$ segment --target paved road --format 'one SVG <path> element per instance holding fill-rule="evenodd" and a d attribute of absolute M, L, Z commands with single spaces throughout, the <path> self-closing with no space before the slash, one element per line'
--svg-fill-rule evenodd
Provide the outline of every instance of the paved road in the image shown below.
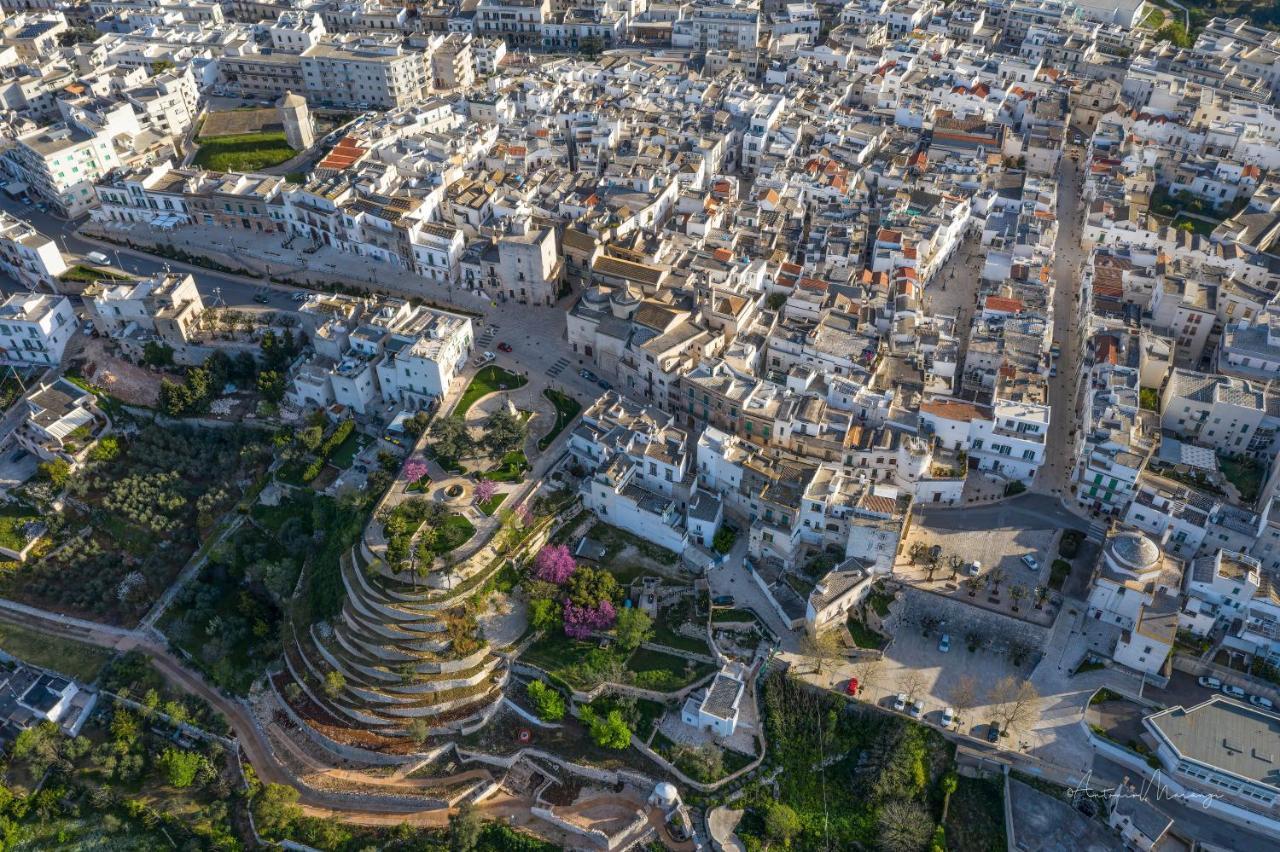
<path fill-rule="evenodd" d="M 1254 832 L 1219 819 L 1195 803 L 1160 797 L 1158 786 L 1147 784 L 1146 802 L 1173 820 L 1181 834 L 1193 837 L 1198 841 L 1226 849 L 1244 852 L 1277 848 L 1276 837 Z M 1099 755 L 1094 759 L 1090 786 L 1100 789 L 1111 789 L 1120 785 L 1127 776 L 1130 783 L 1142 791 L 1144 779 L 1132 770 Z"/>
<path fill-rule="evenodd" d="M 1071 496 L 1067 490 L 1073 468 L 1074 456 L 1071 450 L 1079 420 L 1078 406 L 1079 368 L 1081 362 L 1078 297 L 1081 268 L 1088 258 L 1081 246 L 1081 168 L 1070 156 L 1063 156 L 1058 188 L 1058 226 L 1053 269 L 1055 284 L 1053 341 L 1061 346 L 1061 354 L 1056 363 L 1059 375 L 1048 378 L 1051 414 L 1046 464 L 1041 468 L 1032 489 L 1048 494 Z M 1077 147 L 1069 146 L 1068 151 L 1080 151 Z"/>
<path fill-rule="evenodd" d="M 950 530 L 977 531 L 999 528 L 1044 529 L 1064 528 L 1087 529 L 1088 523 L 1063 507 L 1057 499 L 1047 495 L 1028 493 L 989 505 L 946 508 L 923 505 L 916 510 L 920 522 L 931 528 Z"/>

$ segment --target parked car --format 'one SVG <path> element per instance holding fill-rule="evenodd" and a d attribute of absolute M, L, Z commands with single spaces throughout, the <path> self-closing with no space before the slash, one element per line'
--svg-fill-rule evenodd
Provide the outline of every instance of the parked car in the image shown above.
<path fill-rule="evenodd" d="M 1198 684 L 1202 687 L 1214 690 L 1220 690 L 1223 684 L 1219 679 L 1212 677 L 1202 676 L 1198 678 Z"/>
<path fill-rule="evenodd" d="M 1274 709 L 1274 703 L 1269 699 L 1258 695 L 1254 695 L 1249 698 L 1250 703 L 1255 706 L 1269 711 Z"/>
<path fill-rule="evenodd" d="M 982 564 L 979 560 L 975 560 L 968 565 L 966 569 L 966 573 L 971 576 L 977 576 L 981 572 Z"/>
<path fill-rule="evenodd" d="M 500 352 L 509 353 L 513 351 L 511 345 L 505 342 L 500 342 L 497 347 Z"/>
<path fill-rule="evenodd" d="M 477 366 L 481 366 L 490 362 L 496 357 L 492 352 L 486 351 L 477 356 L 473 361 L 473 364 Z"/>
<path fill-rule="evenodd" d="M 735 598 L 731 595 L 721 595 L 713 597 L 712 602 L 713 606 L 733 607 L 735 603 Z"/>
<path fill-rule="evenodd" d="M 955 709 L 951 707 L 946 707 L 943 711 L 940 721 L 941 725 L 945 728 L 950 728 L 955 723 L 956 713 Z"/>
<path fill-rule="evenodd" d="M 1239 700 L 1245 700 L 1247 693 L 1240 687 L 1228 684 L 1224 684 L 1221 688 L 1221 692 L 1229 697 L 1235 698 Z"/>
<path fill-rule="evenodd" d="M 579 376 L 585 380 L 594 383 L 599 381 L 599 377 L 591 371 L 587 369 L 583 369 L 579 371 Z"/>
<path fill-rule="evenodd" d="M 948 653 L 951 645 L 951 640 L 949 634 L 944 633 L 941 636 L 938 643 L 938 651 L 942 653 Z"/>
<path fill-rule="evenodd" d="M 924 715 L 924 702 L 920 699 L 916 699 L 911 706 L 909 713 L 912 716 L 916 718 L 922 718 Z"/>
<path fill-rule="evenodd" d="M 1050 368 L 1050 372 L 1049 374 L 1051 378 L 1058 376 L 1058 370 L 1056 364 Z"/>
<path fill-rule="evenodd" d="M 297 302 L 301 302 L 305 301 L 309 298 L 311 294 L 304 291 L 296 292 L 291 296 L 292 301 Z"/>
<path fill-rule="evenodd" d="M 986 738 L 989 743 L 994 743 L 998 742 L 1000 734 L 999 722 L 993 720 L 988 724 L 988 728 Z"/>
<path fill-rule="evenodd" d="M 1024 554 L 1021 558 L 1021 562 L 1029 569 L 1033 571 L 1039 571 L 1040 565 L 1037 559 L 1029 554 Z"/>
<path fill-rule="evenodd" d="M 1051 347 L 1051 356 L 1056 359 L 1061 355 L 1061 347 L 1059 343 L 1054 343 Z"/>
<path fill-rule="evenodd" d="M 612 385 L 608 381 L 601 379 L 597 381 L 597 385 L 604 390 L 612 390 Z"/>
<path fill-rule="evenodd" d="M 99 251 L 92 251 L 85 254 L 85 259 L 96 264 L 104 264 L 108 263 L 108 256 Z"/>
<path fill-rule="evenodd" d="M 270 300 L 270 297 L 267 291 L 259 289 L 254 295 L 253 298 L 253 302 L 260 304 L 268 304 Z"/>
<path fill-rule="evenodd" d="M 905 710 L 907 703 L 907 697 L 905 693 L 900 693 L 895 696 L 892 707 L 896 711 L 901 712 Z"/>
<path fill-rule="evenodd" d="M 847 682 L 846 689 L 847 694 L 853 696 L 857 694 L 859 687 L 859 682 L 857 678 L 853 677 Z"/>

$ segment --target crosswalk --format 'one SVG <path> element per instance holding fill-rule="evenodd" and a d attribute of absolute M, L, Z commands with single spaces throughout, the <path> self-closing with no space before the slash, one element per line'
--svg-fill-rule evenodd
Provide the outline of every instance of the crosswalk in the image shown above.
<path fill-rule="evenodd" d="M 547 369 L 546 374 L 550 377 L 555 378 L 559 376 L 561 372 L 568 367 L 570 362 L 567 358 L 561 357 L 549 368 Z"/>
<path fill-rule="evenodd" d="M 1099 544 L 1105 541 L 1109 526 L 1106 522 L 1099 520 L 1092 520 L 1086 537 L 1089 540 Z"/>
<path fill-rule="evenodd" d="M 494 340 L 500 327 L 497 324 L 489 323 L 477 338 L 477 345 L 482 349 L 488 347 Z"/>

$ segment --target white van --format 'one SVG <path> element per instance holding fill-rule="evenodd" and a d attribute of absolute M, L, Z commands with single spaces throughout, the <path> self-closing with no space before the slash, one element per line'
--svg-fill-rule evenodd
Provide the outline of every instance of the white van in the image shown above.
<path fill-rule="evenodd" d="M 103 253 L 99 251 L 93 251 L 85 254 L 85 259 L 96 264 L 104 264 L 108 263 L 108 257 Z"/>

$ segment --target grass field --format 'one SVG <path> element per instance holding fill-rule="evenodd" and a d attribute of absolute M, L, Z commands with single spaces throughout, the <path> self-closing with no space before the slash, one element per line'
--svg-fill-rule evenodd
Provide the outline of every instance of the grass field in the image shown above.
<path fill-rule="evenodd" d="M 530 468 L 523 450 L 514 450 L 504 456 L 498 466 L 485 473 L 485 477 L 495 482 L 518 482 L 522 480 L 524 472 Z"/>
<path fill-rule="evenodd" d="M 556 423 L 548 433 L 538 440 L 537 445 L 540 450 L 545 450 L 563 430 L 578 414 L 581 410 L 581 406 L 574 398 L 553 389 L 545 389 L 542 394 L 556 407 Z"/>
<path fill-rule="evenodd" d="M 15 551 L 20 551 L 27 545 L 27 539 L 24 533 L 24 527 L 28 524 L 39 520 L 37 513 L 23 503 L 7 503 L 0 507 L 0 545 Z"/>
<path fill-rule="evenodd" d="M 292 158 L 296 152 L 288 146 L 284 132 L 258 132 L 200 139 L 200 148 L 192 162 L 193 166 L 219 172 L 231 171 L 250 172 L 276 165 Z"/>
<path fill-rule="evenodd" d="M 35 665 L 55 670 L 85 683 L 92 683 L 112 654 L 106 650 L 3 622 L 0 626 L 0 649 L 14 657 Z"/>
<path fill-rule="evenodd" d="M 528 382 L 525 378 L 491 364 L 478 371 L 464 392 L 452 414 L 460 417 L 464 416 L 473 404 L 482 397 L 497 391 L 517 389 Z"/>
<path fill-rule="evenodd" d="M 489 499 L 478 504 L 478 508 L 487 516 L 492 516 L 509 494 L 501 492 L 495 494 Z"/>

